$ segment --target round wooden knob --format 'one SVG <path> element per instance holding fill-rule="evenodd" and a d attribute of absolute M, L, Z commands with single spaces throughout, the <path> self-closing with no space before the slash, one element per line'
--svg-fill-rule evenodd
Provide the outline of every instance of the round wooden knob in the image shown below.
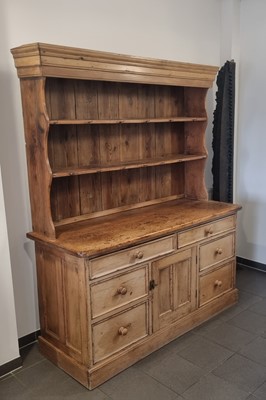
<path fill-rule="evenodd" d="M 218 280 L 216 280 L 214 284 L 215 287 L 221 287 L 222 285 L 222 281 Z"/>
<path fill-rule="evenodd" d="M 221 248 L 217 248 L 216 250 L 216 254 L 221 255 L 223 251 Z"/>
<path fill-rule="evenodd" d="M 124 327 L 120 327 L 118 331 L 118 334 L 122 336 L 123 336 L 127 335 L 128 331 L 128 329 Z"/>
<path fill-rule="evenodd" d="M 144 254 L 142 253 L 144 252 L 141 251 L 137 252 L 135 257 L 138 259 L 142 259 Z"/>
<path fill-rule="evenodd" d="M 206 231 L 206 235 L 213 234 L 213 227 L 209 226 L 211 227 L 206 228 L 205 233 Z"/>
<path fill-rule="evenodd" d="M 119 287 L 117 290 L 117 294 L 125 295 L 127 292 L 127 288 L 125 287 Z"/>

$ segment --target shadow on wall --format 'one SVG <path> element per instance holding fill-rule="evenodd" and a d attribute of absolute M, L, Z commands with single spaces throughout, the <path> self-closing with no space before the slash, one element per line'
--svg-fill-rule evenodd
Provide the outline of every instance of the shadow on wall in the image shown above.
<path fill-rule="evenodd" d="M 238 231 L 237 235 L 238 241 L 238 254 L 242 254 L 240 256 L 249 260 L 266 264 L 266 245 L 264 232 L 264 228 L 266 224 L 265 202 L 259 202 L 258 199 L 246 199 L 242 197 L 241 200 L 241 204 L 243 208 L 239 215 L 238 226 Z M 264 216 L 264 221 L 261 220 L 261 216 Z"/>
<path fill-rule="evenodd" d="M 31 332 L 25 332 L 27 325 L 30 325 L 30 321 L 35 320 L 38 326 L 37 292 L 36 289 L 35 262 L 33 250 L 25 250 L 24 246 L 27 247 L 33 246 L 26 238 L 26 233 L 30 228 L 30 213 L 26 167 L 25 148 L 21 106 L 19 86 L 19 82 L 11 53 L 10 53 L 8 36 L 5 27 L 5 14 L 4 6 L 0 1 L 0 24 L 1 28 L 0 43 L 1 58 L 0 63 L 0 85 L 1 89 L 0 94 L 0 118 L 1 122 L 0 143 L 0 161 L 1 165 L 9 242 L 16 310 L 18 331 L 19 337 Z"/>

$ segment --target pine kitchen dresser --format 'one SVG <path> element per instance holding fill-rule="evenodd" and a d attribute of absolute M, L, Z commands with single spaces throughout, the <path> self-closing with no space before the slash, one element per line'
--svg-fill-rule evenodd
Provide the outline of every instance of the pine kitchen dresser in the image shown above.
<path fill-rule="evenodd" d="M 25 134 L 32 221 L 32 231 L 27 236 L 35 241 L 41 332 L 39 339 L 40 349 L 45 356 L 89 389 L 94 388 L 132 364 L 235 303 L 238 299 L 235 284 L 235 240 L 237 205 L 209 201 L 204 180 L 204 172 L 207 155 L 205 144 L 205 131 L 207 123 L 205 100 L 217 72 L 216 67 L 136 57 L 39 43 L 20 46 L 11 50 L 20 80 Z"/>

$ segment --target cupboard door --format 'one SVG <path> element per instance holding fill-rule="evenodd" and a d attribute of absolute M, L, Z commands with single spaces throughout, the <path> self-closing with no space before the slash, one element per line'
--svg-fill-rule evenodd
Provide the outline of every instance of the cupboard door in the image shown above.
<path fill-rule="evenodd" d="M 153 331 L 156 331 L 168 325 L 174 321 L 190 313 L 196 306 L 196 289 L 197 285 L 196 262 L 196 248 L 192 248 L 187 250 L 181 251 L 161 259 L 152 263 L 152 280 L 150 284 L 150 289 L 154 290 L 153 297 Z"/>

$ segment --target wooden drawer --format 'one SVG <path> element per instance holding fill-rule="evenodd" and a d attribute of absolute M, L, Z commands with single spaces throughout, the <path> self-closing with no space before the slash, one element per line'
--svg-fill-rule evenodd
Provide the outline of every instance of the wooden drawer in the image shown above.
<path fill-rule="evenodd" d="M 211 222 L 195 228 L 182 232 L 178 233 L 178 248 L 203 240 L 222 233 L 235 228 L 236 224 L 236 216 L 231 216 L 226 218 Z"/>
<path fill-rule="evenodd" d="M 131 344 L 143 338 L 148 335 L 148 316 L 147 303 L 142 304 L 116 316 L 93 326 L 92 330 L 93 340 L 93 357 L 95 363 L 105 358 Z"/>
<path fill-rule="evenodd" d="M 211 300 L 220 295 L 233 288 L 233 284 L 234 280 L 233 276 L 234 266 L 234 261 L 231 261 L 220 268 L 211 272 L 200 277 L 200 296 L 199 301 L 201 306 Z"/>
<path fill-rule="evenodd" d="M 134 247 L 105 256 L 100 257 L 89 261 L 90 277 L 93 279 L 115 271 L 117 271 L 130 265 L 134 265 L 155 257 L 166 254 L 172 252 L 175 248 L 175 236 L 170 236 L 160 239 L 141 245 Z"/>
<path fill-rule="evenodd" d="M 200 246 L 199 260 L 200 270 L 204 270 L 204 269 L 223 261 L 234 256 L 234 239 L 235 235 L 233 233 L 223 237 L 207 243 Z"/>
<path fill-rule="evenodd" d="M 135 300 L 142 298 L 148 294 L 148 266 L 146 265 L 138 269 L 109 279 L 92 285 L 91 290 L 92 319 L 106 313 Z"/>

